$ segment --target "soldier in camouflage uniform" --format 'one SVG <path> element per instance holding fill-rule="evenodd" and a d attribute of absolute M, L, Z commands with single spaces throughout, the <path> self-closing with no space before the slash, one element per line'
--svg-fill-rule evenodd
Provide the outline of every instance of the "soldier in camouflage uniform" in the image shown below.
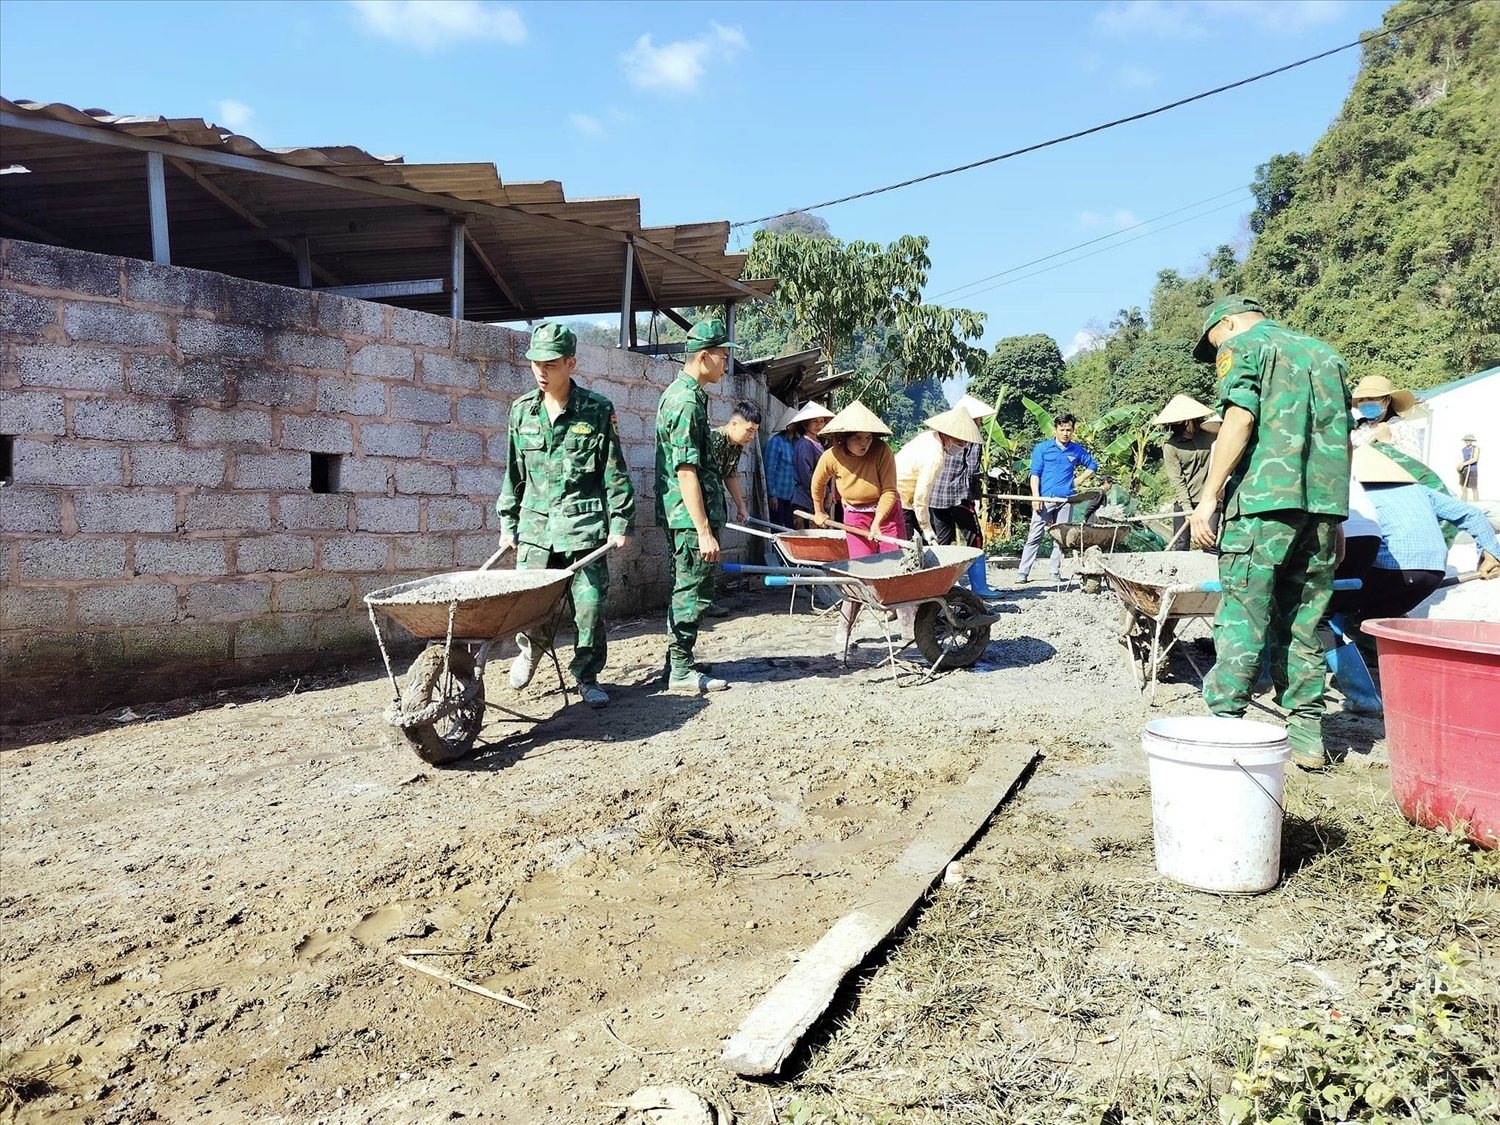
<path fill-rule="evenodd" d="M 527 354 L 539 389 L 517 397 L 510 410 L 505 484 L 496 505 L 501 518 L 500 547 L 515 545 L 517 569 L 561 569 L 607 542 L 619 548 L 628 544 L 634 531 L 635 497 L 619 441 L 613 405 L 606 397 L 580 387 L 571 379 L 576 366 L 576 336 L 566 326 L 548 323 L 537 327 Z M 569 593 L 577 634 L 570 670 L 587 705 L 597 708 L 608 704 L 608 697 L 596 680 L 606 661 L 606 624 L 603 617 L 609 582 L 607 558 L 600 558 L 574 574 Z M 518 691 L 531 681 L 539 656 L 551 646 L 553 627 L 550 623 L 516 638 L 521 651 L 510 669 L 510 683 Z"/>
<path fill-rule="evenodd" d="M 693 325 L 686 342 L 684 372 L 663 392 L 656 417 L 655 512 L 658 524 L 665 527 L 673 559 L 674 581 L 669 613 L 668 690 L 700 692 L 725 690 L 727 683 L 699 671 L 693 659 L 700 619 L 713 598 L 714 576 L 720 552 L 717 536 L 725 522 L 724 486 L 708 423 L 706 386 L 719 382 L 727 370 L 729 349 L 733 347 L 722 320 L 716 318 Z"/>
<path fill-rule="evenodd" d="M 1218 404 L 1224 419 L 1216 444 L 1203 497 L 1191 516 L 1193 542 L 1202 548 L 1214 546 L 1213 516 L 1223 496 L 1223 518 L 1219 566 L 1223 594 L 1215 625 L 1216 663 L 1203 683 L 1204 700 L 1214 714 L 1239 717 L 1246 710 L 1267 649 L 1278 702 L 1288 713 L 1288 736 L 1294 761 L 1308 769 L 1325 765 L 1322 737 L 1324 661 L 1316 627 L 1328 608 L 1339 547 L 1340 523 L 1348 515 L 1351 405 L 1345 361 L 1330 346 L 1268 320 L 1255 300 L 1233 295 L 1217 301 L 1208 312 L 1195 358 L 1216 363 Z"/>

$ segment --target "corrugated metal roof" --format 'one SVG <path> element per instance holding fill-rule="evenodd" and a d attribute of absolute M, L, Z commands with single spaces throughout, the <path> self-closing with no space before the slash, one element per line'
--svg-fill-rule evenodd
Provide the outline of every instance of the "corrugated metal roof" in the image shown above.
<path fill-rule="evenodd" d="M 642 228 L 637 197 L 566 198 L 559 181 L 504 183 L 493 163 L 407 164 L 401 156 L 377 156 L 353 146 L 266 148 L 253 139 L 200 119 L 114 115 L 104 111 L 0 98 L 0 109 L 16 122 L 0 129 L 0 160 L 26 166 L 31 174 L 0 176 L 0 216 L 12 233 L 99 252 L 150 257 L 145 162 L 140 152 L 101 144 L 90 131 L 253 160 L 266 169 L 220 167 L 191 152 L 166 160 L 173 263 L 283 284 L 297 283 L 288 241 L 307 237 L 312 259 L 324 284 L 366 284 L 448 276 L 450 256 L 449 224 L 470 202 L 488 210 L 468 210 L 469 258 L 466 264 L 466 316 L 471 319 L 518 319 L 617 311 L 625 266 L 622 234 L 636 240 L 639 274 L 632 298 L 636 309 L 715 304 L 747 297 L 736 285 L 745 257 L 727 253 L 728 222 Z M 448 297 L 435 294 L 392 302 L 436 312 L 447 312 Z M 356 181 L 420 193 L 427 198 L 382 198 Z M 324 174 L 314 183 L 270 174 L 276 165 Z M 56 122 L 71 128 L 66 135 L 38 132 L 31 122 Z M 552 225 L 521 221 L 526 214 L 563 221 Z M 761 282 L 752 288 L 767 294 L 775 282 Z M 651 250 L 653 245 L 690 263 Z M 328 176 L 350 180 L 346 189 Z"/>

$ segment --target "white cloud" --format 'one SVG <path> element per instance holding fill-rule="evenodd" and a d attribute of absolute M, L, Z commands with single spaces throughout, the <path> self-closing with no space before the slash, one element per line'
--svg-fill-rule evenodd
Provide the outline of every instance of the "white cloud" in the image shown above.
<path fill-rule="evenodd" d="M 1070 360 L 1080 354 L 1097 349 L 1102 346 L 1102 340 L 1098 331 L 1086 326 L 1077 332 L 1068 345 L 1062 349 L 1062 354 L 1065 360 Z"/>
<path fill-rule="evenodd" d="M 1146 68 L 1133 65 L 1126 65 L 1120 69 L 1118 79 L 1119 85 L 1126 89 L 1142 89 L 1149 88 L 1155 85 L 1157 81 L 1157 75 L 1152 71 Z"/>
<path fill-rule="evenodd" d="M 641 35 L 632 49 L 620 55 L 629 81 L 639 88 L 673 94 L 693 93 L 697 90 L 710 62 L 727 60 L 748 46 L 742 30 L 713 23 L 710 31 L 690 40 L 673 41 L 656 47 L 650 34 Z"/>
<path fill-rule="evenodd" d="M 225 99 L 216 102 L 221 125 L 236 133 L 242 133 L 252 126 L 256 112 L 245 103 L 232 99 Z"/>
<path fill-rule="evenodd" d="M 579 132 L 591 136 L 603 136 L 605 131 L 601 122 L 595 117 L 588 114 L 575 112 L 569 115 L 569 121 Z"/>
<path fill-rule="evenodd" d="M 1081 213 L 1078 218 L 1078 223 L 1085 228 L 1106 228 L 1112 230 L 1120 230 L 1137 224 L 1141 221 L 1129 209 L 1118 209 L 1108 214 L 1089 211 Z"/>
<path fill-rule="evenodd" d="M 1340 18 L 1350 5 L 1346 0 L 1114 0 L 1095 16 L 1095 26 L 1106 33 L 1120 37 L 1144 36 L 1162 39 L 1193 40 L 1205 39 L 1232 24 L 1249 25 L 1262 30 L 1283 33 L 1295 33 L 1326 24 Z"/>
<path fill-rule="evenodd" d="M 425 51 L 477 41 L 496 41 L 514 45 L 525 41 L 526 31 L 521 15 L 514 9 L 478 0 L 349 0 L 358 14 L 360 24 L 367 33 Z"/>

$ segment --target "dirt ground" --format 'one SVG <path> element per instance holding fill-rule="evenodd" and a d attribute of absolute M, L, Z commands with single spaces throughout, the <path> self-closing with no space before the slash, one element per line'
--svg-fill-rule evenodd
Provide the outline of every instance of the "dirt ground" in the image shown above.
<path fill-rule="evenodd" d="M 652 682 L 665 650 L 659 621 L 625 622 L 611 634 L 609 709 L 564 708 L 550 668 L 517 698 L 499 660 L 488 667 L 488 694 L 541 721 L 491 724 L 472 759 L 438 770 L 388 741 L 380 715 L 390 691 L 379 666 L 150 707 L 126 723 L 109 716 L 6 731 L 0 803 L 3 949 L 0 1074 L 16 1120 L 71 1122 L 614 1122 L 624 1113 L 611 1105 L 642 1085 L 681 1083 L 721 1098 L 741 1122 L 1029 1119 L 1018 1101 L 974 1100 L 974 1088 L 1026 1081 L 1060 1121 L 1114 1080 L 1195 1054 L 1197 1039 L 1253 1019 L 1262 1000 L 1357 994 L 1359 973 L 1317 945 L 1316 910 L 1297 898 L 1224 899 L 1171 886 L 1154 873 L 1142 725 L 1156 715 L 1203 713 L 1190 664 L 1179 659 L 1152 707 L 1137 692 L 1116 640 L 1119 605 L 1114 598 L 1037 585 L 1010 591 L 982 665 L 928 680 L 832 659 L 833 617 L 786 613 L 785 594 L 739 593 L 700 642 L 699 654 L 735 686 L 703 700 L 666 695 Z M 1016 744 L 1035 746 L 1042 759 L 965 859 L 966 878 L 937 892 L 913 932 L 878 958 L 782 1082 L 744 1083 L 719 1068 L 721 1042 L 806 948 L 849 908 L 987 753 Z M 1354 801 L 1377 809 L 1386 782 L 1379 722 L 1340 714 L 1329 722 L 1349 756 L 1326 776 L 1293 778 L 1294 795 L 1309 808 Z M 965 1003 L 902 974 L 902 957 L 968 931 L 992 936 L 990 954 L 959 942 L 968 973 L 995 968 Z M 525 1002 L 530 1012 L 456 989 L 395 962 L 416 950 L 421 961 Z M 1332 846 L 1307 834 L 1287 859 L 1292 872 Z M 1230 1014 L 1181 999 L 1224 983 Z M 1116 933 L 1091 945 L 1087 973 L 1073 956 L 1079 935 Z M 1018 980 L 1052 1001 L 1008 1006 Z M 991 1060 L 959 1074 L 959 1060 Z"/>

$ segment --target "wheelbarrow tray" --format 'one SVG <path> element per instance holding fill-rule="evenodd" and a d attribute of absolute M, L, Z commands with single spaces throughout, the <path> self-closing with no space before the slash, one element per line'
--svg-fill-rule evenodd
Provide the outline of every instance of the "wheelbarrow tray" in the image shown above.
<path fill-rule="evenodd" d="M 849 556 L 846 532 L 835 530 L 809 530 L 776 534 L 776 541 L 782 554 L 795 565 L 847 561 Z"/>
<path fill-rule="evenodd" d="M 1078 524 L 1058 523 L 1049 526 L 1048 530 L 1052 537 L 1066 550 L 1078 550 L 1096 546 L 1105 551 L 1112 551 L 1125 540 L 1131 529 L 1128 525 L 1101 523 Z"/>
<path fill-rule="evenodd" d="M 457 601 L 450 634 L 454 639 L 487 640 L 529 629 L 549 617 L 574 577 L 568 570 L 516 570 L 465 571 L 442 574 L 375 591 L 365 597 L 366 603 L 421 640 L 443 640 L 449 636 L 449 607 Z"/>
<path fill-rule="evenodd" d="M 871 600 L 879 605 L 887 607 L 942 597 L 954 586 L 960 573 L 984 553 L 978 548 L 951 546 L 928 546 L 923 551 L 923 569 L 903 573 L 902 564 L 906 551 L 894 550 L 830 565 L 826 568 L 832 576 L 845 575 L 857 581 L 862 600 Z"/>
<path fill-rule="evenodd" d="M 1127 608 L 1153 620 L 1160 619 L 1165 602 L 1169 619 L 1212 616 L 1217 612 L 1221 594 L 1198 589 L 1202 583 L 1218 578 L 1217 559 L 1201 551 L 1162 552 L 1114 554 L 1101 564 L 1105 577 Z"/>

